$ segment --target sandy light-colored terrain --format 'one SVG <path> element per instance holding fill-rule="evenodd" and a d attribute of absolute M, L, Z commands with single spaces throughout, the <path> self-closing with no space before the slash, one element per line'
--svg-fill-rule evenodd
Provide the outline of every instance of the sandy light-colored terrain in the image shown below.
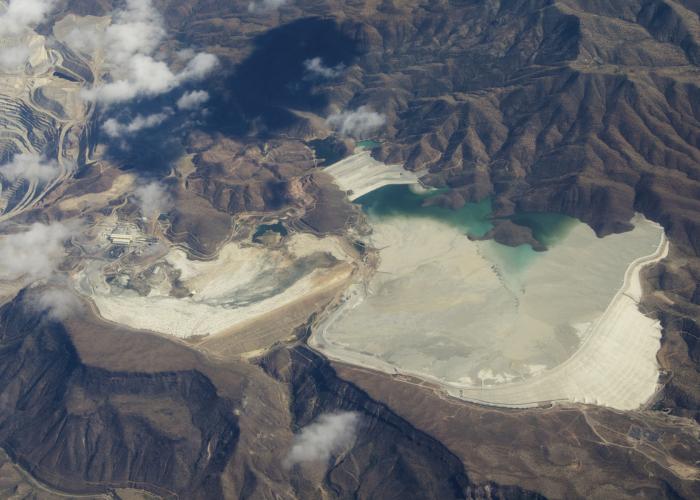
<path fill-rule="evenodd" d="M 388 185 L 396 185 L 403 184 L 407 185 L 418 184 L 418 176 L 413 172 L 404 169 L 402 165 L 381 163 L 373 158 L 370 151 L 362 150 L 328 167 L 324 171 L 332 175 L 336 183 L 343 191 L 347 192 L 350 200 L 354 200 L 366 194 Z"/>
<path fill-rule="evenodd" d="M 50 39 L 33 31 L 23 35 L 19 39 L 3 39 L 1 43 L 11 46 L 18 44 L 25 45 L 30 50 L 27 62 L 14 67 L 5 66 L 0 69 L 0 109 L 2 113 L 0 120 L 4 131 L 0 140 L 0 154 L 8 158 L 20 153 L 54 157 L 57 161 L 56 173 L 51 180 L 40 180 L 31 176 L 12 180 L 0 178 L 0 221 L 7 220 L 36 206 L 48 193 L 71 177 L 75 170 L 84 145 L 85 130 L 95 108 L 83 100 L 80 93 L 87 79 L 98 79 L 99 72 L 95 54 L 82 51 L 80 55 L 64 50 L 61 45 L 66 43 L 76 26 L 104 29 L 105 20 L 101 18 L 79 18 L 75 16 L 68 16 L 55 25 L 54 37 Z"/>
<path fill-rule="evenodd" d="M 522 256 L 523 249 L 511 249 L 493 242 L 472 242 L 454 228 L 434 220 L 392 217 L 373 221 L 372 246 L 381 250 L 381 263 L 370 281 L 356 283 L 325 321 L 320 322 L 310 343 L 332 358 L 394 373 L 407 373 L 442 384 L 453 395 L 477 402 L 506 406 L 529 406 L 560 400 L 591 402 L 623 409 L 637 408 L 655 394 L 658 372 L 656 357 L 660 339 L 660 325 L 640 312 L 637 306 L 641 295 L 639 274 L 643 267 L 664 257 L 668 247 L 660 227 L 638 216 L 635 231 L 600 239 L 585 225 L 579 224 L 550 251 Z M 512 267 L 518 252 L 522 253 L 517 268 Z"/>
<path fill-rule="evenodd" d="M 343 250 L 333 236 L 321 239 L 310 235 L 293 235 L 289 248 L 296 249 L 288 253 L 278 249 L 230 243 L 225 246 L 217 259 L 205 262 L 189 260 L 184 251 L 174 248 L 153 269 L 153 274 L 160 273 L 159 267 L 169 266 L 179 272 L 180 286 L 186 288 L 189 296 L 177 298 L 171 294 L 172 283 L 165 279 L 154 285 L 146 296 L 133 290 L 112 286 L 106 282 L 100 268 L 95 266 L 81 273 L 78 278 L 81 290 L 93 300 L 101 316 L 108 320 L 134 328 L 185 338 L 215 335 L 245 324 L 250 327 L 251 321 L 329 290 L 333 290 L 349 279 L 353 271 L 353 266 L 333 256 L 344 257 Z M 304 241 L 295 242 L 299 238 Z"/>

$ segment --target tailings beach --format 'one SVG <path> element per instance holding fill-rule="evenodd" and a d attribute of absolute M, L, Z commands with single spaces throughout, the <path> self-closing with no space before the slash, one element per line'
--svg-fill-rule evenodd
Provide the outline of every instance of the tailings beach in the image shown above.
<path fill-rule="evenodd" d="M 589 227 L 573 219 L 544 213 L 540 219 L 549 226 L 548 251 L 536 252 L 528 245 L 512 248 L 490 241 L 471 241 L 465 233 L 480 236 L 489 229 L 488 205 L 469 205 L 457 212 L 421 205 L 424 196 L 411 193 L 407 187 L 387 187 L 358 200 L 366 208 L 373 230 L 367 245 L 379 250 L 380 262 L 374 273 L 357 274 L 366 278 L 355 282 L 325 318 L 317 323 L 309 343 L 328 357 L 388 372 L 413 375 L 439 384 L 451 395 L 476 402 L 500 406 L 527 407 L 558 401 L 595 403 L 622 409 L 634 409 L 645 403 L 656 392 L 658 375 L 656 356 L 660 343 L 660 323 L 644 315 L 638 308 L 641 292 L 640 273 L 644 267 L 665 257 L 668 247 L 662 228 L 638 215 L 633 220 L 635 230 L 599 239 Z M 537 220 L 538 214 L 529 214 L 530 220 Z"/>

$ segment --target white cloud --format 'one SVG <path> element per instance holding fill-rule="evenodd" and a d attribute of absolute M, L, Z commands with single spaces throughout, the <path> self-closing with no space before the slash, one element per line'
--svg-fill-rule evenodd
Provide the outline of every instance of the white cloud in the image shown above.
<path fill-rule="evenodd" d="M 35 280 L 47 278 L 51 276 L 65 256 L 64 243 L 74 232 L 70 227 L 61 223 L 55 222 L 47 225 L 39 223 L 32 224 L 27 231 L 0 236 L 0 279 L 13 280 L 25 277 Z"/>
<path fill-rule="evenodd" d="M 214 70 L 218 65 L 218 59 L 215 55 L 207 53 L 198 53 L 189 61 L 183 71 L 177 75 L 178 82 L 183 83 L 190 81 L 200 80 L 204 78 Z"/>
<path fill-rule="evenodd" d="M 155 58 L 154 54 L 164 41 L 166 34 L 162 18 L 152 5 L 151 0 L 127 0 L 126 7 L 114 13 L 112 23 L 107 29 L 100 44 L 104 49 L 106 62 L 110 68 L 113 80 L 83 91 L 83 96 L 87 99 L 108 104 L 128 101 L 141 96 L 152 97 L 171 91 L 186 82 L 203 79 L 218 66 L 218 59 L 212 54 L 194 52 L 188 49 L 178 52 L 178 58 L 188 62 L 180 72 L 175 72 L 164 62 Z M 85 33 L 88 41 L 94 36 L 90 33 Z"/>
<path fill-rule="evenodd" d="M 252 1 L 248 4 L 248 8 L 249 12 L 262 12 L 274 10 L 279 8 L 289 2 L 286 0 L 255 0 L 257 1 Z"/>
<path fill-rule="evenodd" d="M 156 217 L 162 213 L 167 212 L 172 206 L 173 202 L 169 194 L 163 186 L 157 182 L 151 182 L 151 183 L 138 187 L 135 191 L 136 200 L 144 217 Z"/>
<path fill-rule="evenodd" d="M 28 48 L 24 46 L 19 45 L 12 47 L 0 49 L 0 68 L 4 71 L 12 71 L 23 67 L 29 58 L 30 52 Z"/>
<path fill-rule="evenodd" d="M 342 412 L 340 413 L 329 413 L 321 415 L 315 422 L 305 427 L 295 437 L 293 445 L 285 460 L 285 465 L 289 467 L 297 463 L 310 462 L 327 462 L 332 455 L 341 451 L 352 444 L 355 438 L 361 415 L 355 412 Z"/>
<path fill-rule="evenodd" d="M 57 0 L 10 0 L 5 9 L 0 15 L 0 38 L 6 39 L 23 36 L 37 25 L 44 21 L 55 6 Z M 29 58 L 30 52 L 28 47 L 21 45 L 13 45 L 0 48 L 0 71 L 12 71 L 21 68 Z"/>
<path fill-rule="evenodd" d="M 11 0 L 0 17 L 0 37 L 6 37 L 22 35 L 29 29 L 44 21 L 52 10 L 57 2 L 56 0 Z"/>
<path fill-rule="evenodd" d="M 183 110 L 192 110 L 200 108 L 204 104 L 208 101 L 210 97 L 208 92 L 199 90 L 195 91 L 187 92 L 178 99 L 177 104 L 178 109 Z"/>
<path fill-rule="evenodd" d="M 161 124 L 174 114 L 170 108 L 166 108 L 161 112 L 148 115 L 137 115 L 130 123 L 122 123 L 113 118 L 106 120 L 101 127 L 104 132 L 110 137 L 115 138 L 133 134 L 144 129 L 152 128 Z"/>
<path fill-rule="evenodd" d="M 312 77 L 333 78 L 339 76 L 344 68 L 343 63 L 333 67 L 324 66 L 322 58 L 317 57 L 303 61 L 303 63 L 306 70 Z"/>
<path fill-rule="evenodd" d="M 78 53 L 87 54 L 91 54 L 99 48 L 103 44 L 104 33 L 99 25 L 88 25 L 72 28 L 68 33 L 64 35 L 63 40 L 69 48 Z"/>
<path fill-rule="evenodd" d="M 51 287 L 38 290 L 31 294 L 28 298 L 31 307 L 38 312 L 46 312 L 49 318 L 55 320 L 64 320 L 83 310 L 83 304 L 75 294 L 66 288 Z"/>
<path fill-rule="evenodd" d="M 175 54 L 178 60 L 183 61 L 188 61 L 193 58 L 196 54 L 194 50 L 190 48 L 186 48 L 178 51 Z"/>
<path fill-rule="evenodd" d="M 127 64 L 135 54 L 153 54 L 165 39 L 166 33 L 161 15 L 153 6 L 151 0 L 127 0 L 125 8 L 115 12 L 112 17 L 112 23 L 107 27 L 105 35 L 105 47 L 110 64 Z"/>
<path fill-rule="evenodd" d="M 48 182 L 59 176 L 61 170 L 57 162 L 53 160 L 48 160 L 38 155 L 31 153 L 16 154 L 11 161 L 4 165 L 0 166 L 0 175 L 10 182 L 14 182 L 18 179 L 25 179 L 38 182 Z"/>
<path fill-rule="evenodd" d="M 360 139 L 365 138 L 381 127 L 386 123 L 386 116 L 376 112 L 367 106 L 362 106 L 353 111 L 346 111 L 330 115 L 327 120 L 328 124 L 340 133 L 344 135 Z"/>

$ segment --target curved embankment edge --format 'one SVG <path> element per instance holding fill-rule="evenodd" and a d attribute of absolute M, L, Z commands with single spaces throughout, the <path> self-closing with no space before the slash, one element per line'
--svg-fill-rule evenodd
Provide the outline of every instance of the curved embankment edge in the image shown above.
<path fill-rule="evenodd" d="M 342 309 L 352 305 L 346 304 L 331 312 L 329 317 L 317 325 L 317 332 L 309 340 L 309 345 L 331 359 L 397 375 L 417 377 L 437 386 L 451 396 L 479 404 L 502 407 L 525 408 L 567 402 L 596 404 L 624 410 L 632 410 L 644 405 L 657 392 L 659 368 L 656 356 L 660 347 L 661 331 L 660 322 L 643 314 L 638 308 L 642 297 L 641 274 L 643 269 L 665 258 L 669 250 L 669 243 L 662 230 L 660 241 L 653 253 L 636 259 L 627 266 L 622 285 L 608 305 L 605 311 L 594 323 L 576 351 L 560 365 L 521 381 L 493 385 L 471 386 L 449 383 L 426 374 L 403 371 L 378 359 L 370 365 L 363 363 L 357 353 L 343 349 L 342 345 L 335 344 L 329 349 L 325 347 L 325 331 Z"/>

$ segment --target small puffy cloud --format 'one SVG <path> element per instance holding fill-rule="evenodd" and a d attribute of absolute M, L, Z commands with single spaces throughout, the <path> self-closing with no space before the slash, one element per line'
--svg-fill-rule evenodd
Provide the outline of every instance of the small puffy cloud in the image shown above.
<path fill-rule="evenodd" d="M 322 58 L 317 57 L 303 61 L 303 65 L 307 72 L 311 77 L 330 78 L 334 78 L 340 75 L 345 65 L 340 64 L 334 67 L 329 67 L 324 64 Z"/>
<path fill-rule="evenodd" d="M 25 31 L 43 22 L 56 5 L 57 0 L 11 0 L 0 17 L 0 37 L 5 37 L 22 35 Z"/>
<path fill-rule="evenodd" d="M 74 233 L 74 229 L 61 223 L 56 222 L 49 224 L 34 223 L 27 231 L 0 236 L 0 280 L 14 280 L 24 277 L 33 280 L 50 278 L 65 256 L 64 242 Z"/>
<path fill-rule="evenodd" d="M 285 460 L 285 464 L 288 468 L 298 463 L 311 462 L 327 462 L 332 455 L 341 451 L 352 444 L 355 438 L 360 421 L 360 416 L 357 412 L 324 413 L 313 423 L 303 428 L 300 433 L 295 436 L 294 443 Z"/>
<path fill-rule="evenodd" d="M 343 135 L 349 136 L 358 139 L 366 138 L 381 127 L 386 124 L 386 116 L 376 112 L 367 106 L 361 106 L 353 111 L 346 111 L 333 114 L 327 118 L 327 123 L 337 131 Z"/>
<path fill-rule="evenodd" d="M 67 319 L 83 310 L 83 304 L 77 296 L 67 288 L 52 287 L 34 291 L 28 298 L 29 304 L 34 311 L 41 312 L 46 312 L 50 319 L 59 321 Z"/>
<path fill-rule="evenodd" d="M 0 38 L 5 39 L 22 36 L 46 19 L 57 3 L 57 0 L 10 0 L 5 9 L 0 15 Z M 13 45 L 0 48 L 0 71 L 13 71 L 22 67 L 28 60 L 30 53 L 29 48 L 23 45 Z"/>
<path fill-rule="evenodd" d="M 79 27 L 75 27 L 63 36 L 62 41 L 72 50 L 78 53 L 87 54 L 91 54 L 103 44 L 104 33 L 98 25 L 84 25 Z"/>
<path fill-rule="evenodd" d="M 176 77 L 180 84 L 190 81 L 195 81 L 204 79 L 207 76 L 217 67 L 219 63 L 218 59 L 215 55 L 206 53 L 198 53 L 189 61 L 185 67 Z"/>
<path fill-rule="evenodd" d="M 156 127 L 166 121 L 173 113 L 170 108 L 166 108 L 161 112 L 149 115 L 137 115 L 133 120 L 128 123 L 120 123 L 117 119 L 111 118 L 105 121 L 101 128 L 107 135 L 113 138 L 118 138 L 133 134 L 139 131 L 150 128 Z"/>
<path fill-rule="evenodd" d="M 127 64 L 135 54 L 153 54 L 164 40 L 166 33 L 161 15 L 153 6 L 151 0 L 127 0 L 125 8 L 116 11 L 112 17 L 112 23 L 107 27 L 105 35 L 105 46 L 108 62 L 114 64 Z"/>
<path fill-rule="evenodd" d="M 31 153 L 16 154 L 9 163 L 0 166 L 0 176 L 10 182 L 13 182 L 19 179 L 26 179 L 30 181 L 43 182 L 48 182 L 59 176 L 61 170 L 57 162 L 53 160 L 48 160 L 38 155 Z"/>
<path fill-rule="evenodd" d="M 145 217 L 156 217 L 163 213 L 169 211 L 173 204 L 172 198 L 163 186 L 157 182 L 151 182 L 151 183 L 138 187 L 134 193 L 142 215 Z"/>
<path fill-rule="evenodd" d="M 195 91 L 187 92 L 180 97 L 177 102 L 177 108 L 181 110 L 194 110 L 199 108 L 209 100 L 210 97 L 207 91 L 197 90 L 199 91 Z"/>
<path fill-rule="evenodd" d="M 261 12 L 275 10 L 288 3 L 288 0 L 257 0 L 249 2 L 248 8 L 249 12 Z"/>
<path fill-rule="evenodd" d="M 180 72 L 174 72 L 165 62 L 155 58 L 154 54 L 165 38 L 166 34 L 162 18 L 150 0 L 127 0 L 126 6 L 114 14 L 112 23 L 97 43 L 104 48 L 105 60 L 110 69 L 112 80 L 83 91 L 83 97 L 89 100 L 110 104 L 124 102 L 140 97 L 154 97 L 168 92 L 187 82 L 203 79 L 217 67 L 218 59 L 213 54 L 199 53 L 187 49 L 179 52 L 178 59 L 186 65 Z M 86 42 L 93 43 L 94 34 L 88 32 Z"/>
<path fill-rule="evenodd" d="M 194 50 L 190 48 L 186 48 L 180 50 L 175 53 L 175 55 L 178 60 L 186 62 L 193 58 L 196 54 Z"/>
<path fill-rule="evenodd" d="M 165 62 L 156 60 L 150 56 L 135 53 L 132 58 L 127 61 L 123 67 L 123 71 L 115 71 L 119 76 L 116 80 L 83 91 L 83 95 L 86 99 L 110 104 L 128 101 L 140 96 L 157 96 L 168 92 L 179 85 L 178 78 L 170 69 Z"/>

